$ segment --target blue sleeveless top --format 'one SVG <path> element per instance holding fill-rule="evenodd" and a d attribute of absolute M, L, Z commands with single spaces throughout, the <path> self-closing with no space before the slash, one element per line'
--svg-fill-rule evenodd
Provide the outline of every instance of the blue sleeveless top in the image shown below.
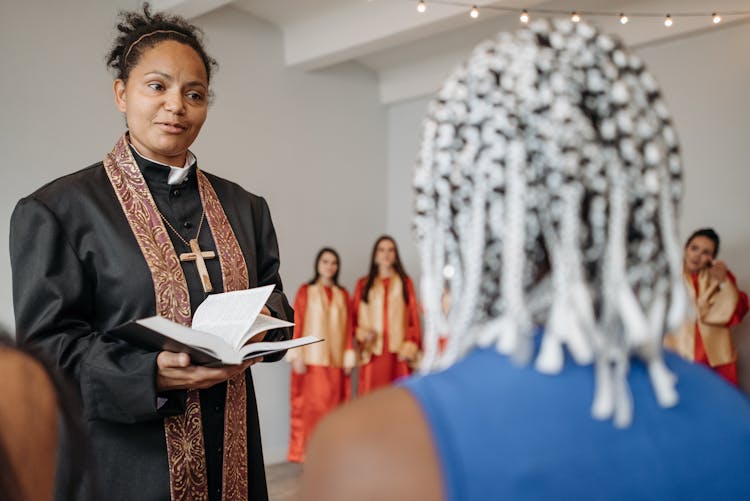
<path fill-rule="evenodd" d="M 399 383 L 416 398 L 430 427 L 442 472 L 444 491 L 448 500 L 604 499 L 609 500 L 750 499 L 750 400 L 704 366 L 693 365 L 671 354 L 665 354 L 667 364 L 678 378 L 679 405 L 666 410 L 657 404 L 644 364 L 633 360 L 629 378 L 634 404 L 633 425 L 623 430 L 615 428 L 612 421 L 596 421 L 591 414 L 594 385 L 593 368 L 577 366 L 568 359 L 561 375 L 543 375 L 531 367 L 520 367 L 493 349 L 477 349 L 457 364 L 440 373 L 411 378 Z"/>

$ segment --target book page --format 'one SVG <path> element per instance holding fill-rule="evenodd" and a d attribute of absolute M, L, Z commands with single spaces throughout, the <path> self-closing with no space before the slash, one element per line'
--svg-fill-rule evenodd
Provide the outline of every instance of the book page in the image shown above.
<path fill-rule="evenodd" d="M 243 336 L 250 328 L 274 289 L 274 284 L 252 289 L 222 293 L 209 296 L 198 308 L 193 317 L 192 327 L 197 330 L 211 333 L 220 337 L 236 348 L 241 346 Z"/>
<path fill-rule="evenodd" d="M 323 341 L 322 339 L 314 336 L 307 336 L 284 341 L 276 341 L 251 343 L 246 345 L 241 348 L 240 352 L 245 360 L 262 355 L 295 348 L 314 343 Z"/>
<path fill-rule="evenodd" d="M 155 316 L 139 320 L 135 322 L 152 331 L 145 338 L 143 333 L 131 333 L 129 340 L 145 347 L 160 349 L 165 349 L 170 351 L 190 353 L 191 348 L 195 348 L 221 360 L 231 360 L 237 363 L 238 357 L 234 349 L 219 337 L 209 333 L 197 331 L 159 316 Z M 128 334 L 127 330 L 120 334 Z M 165 341 L 165 337 L 172 341 Z M 124 336 L 127 340 L 129 336 Z"/>
<path fill-rule="evenodd" d="M 294 326 L 294 323 L 266 315 L 260 313 L 250 328 L 242 337 L 240 341 L 240 346 L 245 344 L 254 336 L 262 332 L 274 329 Z"/>

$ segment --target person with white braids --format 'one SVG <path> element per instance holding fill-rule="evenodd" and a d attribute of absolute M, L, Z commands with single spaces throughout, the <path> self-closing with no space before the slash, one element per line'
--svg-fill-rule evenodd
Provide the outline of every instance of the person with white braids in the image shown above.
<path fill-rule="evenodd" d="M 750 485 L 744 478 L 750 464 L 750 401 L 708 370 L 661 351 L 662 335 L 683 320 L 687 304 L 675 218 L 682 189 L 678 141 L 657 85 L 640 60 L 615 39 L 584 23 L 540 20 L 516 33 L 501 35 L 478 46 L 467 63 L 455 70 L 429 105 L 415 175 L 415 229 L 423 266 L 421 291 L 425 312 L 424 354 L 420 376 L 352 403 L 323 421 L 309 446 L 301 499 L 463 499 L 750 499 Z M 451 304 L 444 313 L 440 296 L 450 292 Z"/>

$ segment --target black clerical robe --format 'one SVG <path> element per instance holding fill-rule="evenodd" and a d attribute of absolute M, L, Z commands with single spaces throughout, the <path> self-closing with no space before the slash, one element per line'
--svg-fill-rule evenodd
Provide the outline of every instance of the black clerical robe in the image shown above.
<path fill-rule="evenodd" d="M 95 481 L 104 500 L 168 500 L 171 494 L 163 418 L 185 411 L 186 391 L 156 392 L 156 353 L 143 351 L 111 336 L 108 331 L 124 322 L 155 315 L 155 297 L 151 274 L 103 167 L 102 162 L 54 181 L 19 202 L 11 219 L 10 244 L 17 339 L 45 351 L 78 386 L 92 444 Z M 294 315 L 282 291 L 277 240 L 266 201 L 223 179 L 206 173 L 218 197 L 244 255 L 248 271 L 250 287 L 272 284 L 277 286 L 267 305 L 274 316 L 291 320 Z M 196 237 L 202 213 L 194 165 L 185 180 L 176 186 L 167 184 L 169 168 L 134 155 L 160 212 L 186 241 Z M 200 396 L 210 499 L 221 499 L 223 427 L 226 383 L 201 391 Z M 246 371 L 249 498 L 253 500 L 267 498 L 256 402 L 250 370 Z M 205 297 L 195 262 L 182 262 L 193 313 Z M 224 290 L 218 258 L 205 261 L 215 293 Z M 203 224 L 198 239 L 202 250 L 216 249 L 208 224 Z M 170 229 L 169 233 L 177 254 L 190 251 Z M 288 328 L 269 332 L 267 340 L 291 338 Z M 266 361 L 277 361 L 283 354 L 271 355 Z"/>

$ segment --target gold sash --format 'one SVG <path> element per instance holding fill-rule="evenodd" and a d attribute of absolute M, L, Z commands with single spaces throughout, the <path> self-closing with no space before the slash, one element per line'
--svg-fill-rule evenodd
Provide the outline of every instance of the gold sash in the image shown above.
<path fill-rule="evenodd" d="M 675 333 L 665 336 L 664 345 L 689 360 L 695 360 L 695 328 L 697 324 L 709 363 L 712 367 L 733 362 L 738 358 L 730 330 L 726 325 L 732 317 L 736 308 L 739 296 L 736 288 L 728 278 L 723 287 L 719 287 L 719 283 L 711 279 L 707 270 L 702 270 L 698 276 L 698 297 L 689 274 L 684 275 L 685 284 L 695 308 L 695 315 L 689 317 Z"/>
<path fill-rule="evenodd" d="M 393 353 L 400 353 L 405 342 L 408 325 L 408 317 L 407 306 L 403 297 L 402 280 L 395 274 L 389 278 L 389 287 L 387 299 L 385 293 L 385 288 L 381 279 L 376 277 L 368 293 L 368 302 L 361 301 L 359 304 L 357 321 L 358 327 L 356 335 L 361 344 L 368 329 L 376 332 L 376 340 L 366 349 L 361 350 L 361 363 L 369 363 L 372 355 L 382 355 L 384 350 L 383 343 L 383 325 L 385 301 L 388 300 L 388 352 Z"/>
<path fill-rule="evenodd" d="M 152 275 L 156 300 L 156 313 L 186 326 L 191 324 L 190 299 L 186 280 L 179 260 L 151 194 L 128 146 L 127 138 L 124 134 L 104 160 L 104 167 Z M 185 414 L 164 418 L 170 477 L 171 500 L 208 500 L 208 489 L 200 404 L 198 391 L 188 391 Z M 248 468 L 246 426 L 246 387 L 244 373 L 228 380 L 225 406 L 222 487 L 222 500 L 246 500 L 248 489 Z M 205 175 L 196 168 L 200 195 L 208 224 L 217 248 L 225 291 L 248 289 L 248 272 L 241 249 L 215 192 Z"/>
<path fill-rule="evenodd" d="M 347 348 L 348 322 L 348 311 L 346 298 L 343 291 L 337 286 L 332 286 L 332 297 L 330 302 L 322 284 L 308 285 L 306 290 L 307 296 L 306 309 L 304 313 L 303 336 L 311 335 L 323 338 L 326 342 L 309 345 L 297 350 L 292 350 L 288 353 L 294 357 L 301 356 L 306 365 L 326 366 L 339 368 L 344 366 L 344 354 Z"/>

